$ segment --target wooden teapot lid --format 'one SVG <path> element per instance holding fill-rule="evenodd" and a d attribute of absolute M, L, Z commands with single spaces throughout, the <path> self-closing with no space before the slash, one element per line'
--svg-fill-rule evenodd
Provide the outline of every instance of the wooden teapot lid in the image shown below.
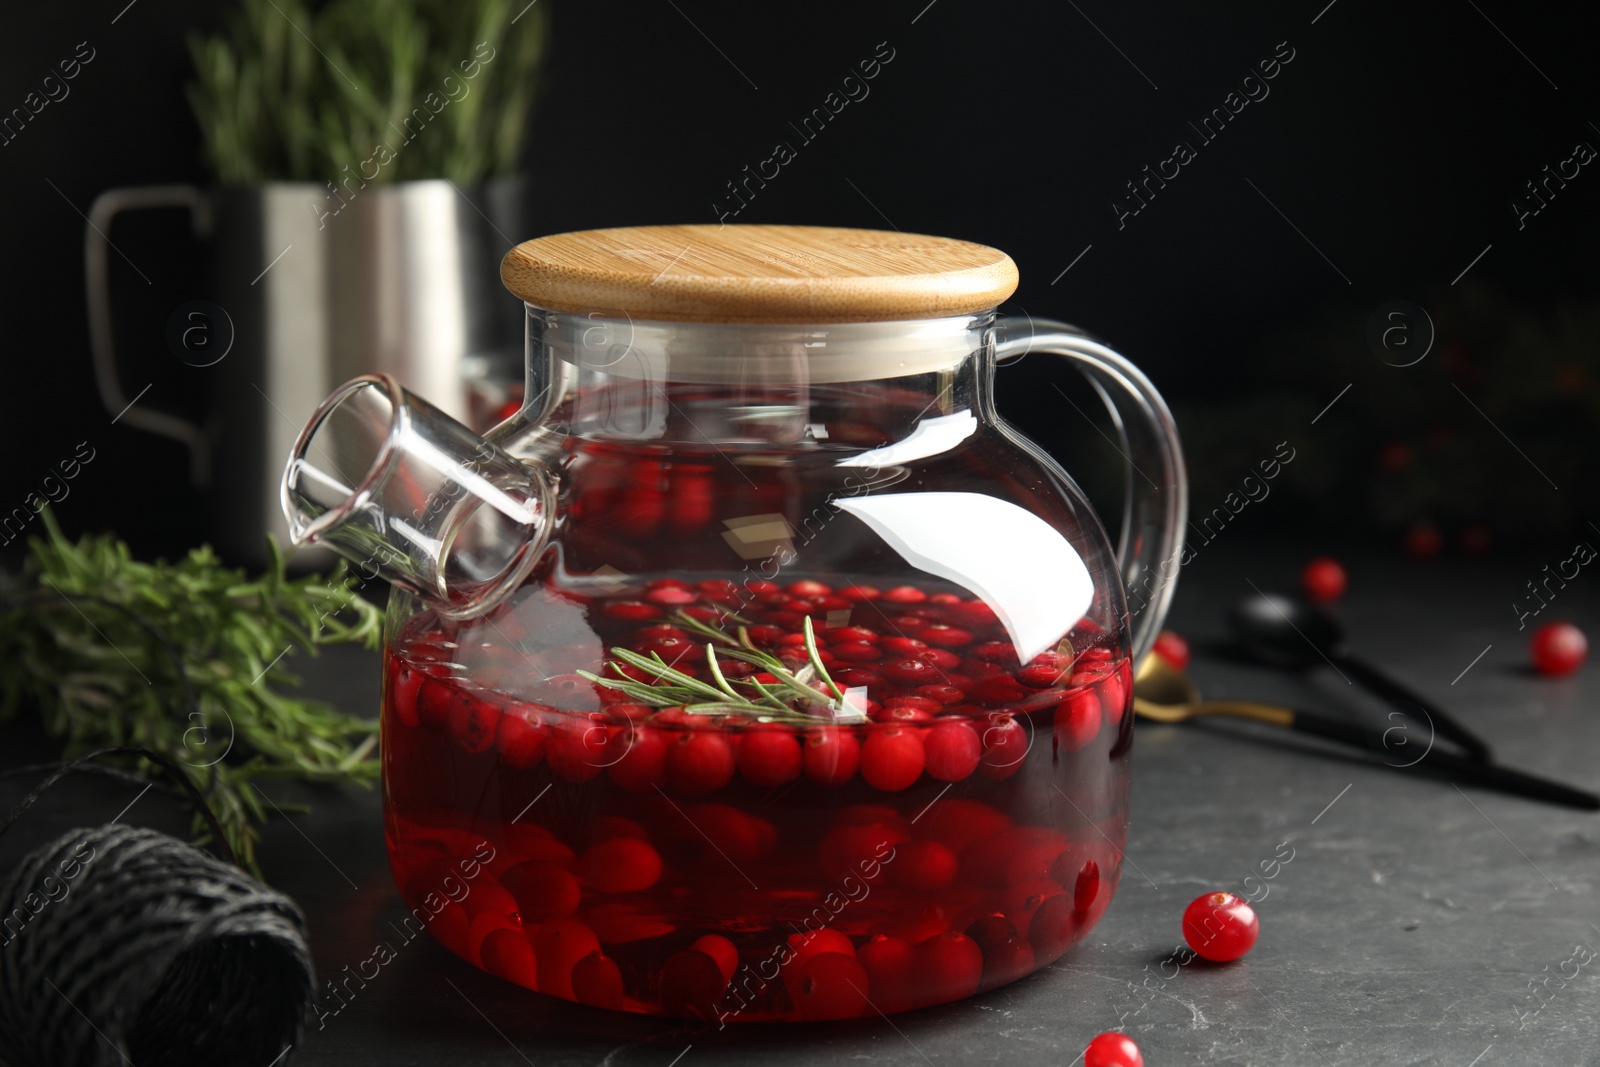
<path fill-rule="evenodd" d="M 861 229 L 771 225 L 682 225 L 614 228 L 560 234 L 523 242 L 506 255 L 500 268 L 504 285 L 525 302 L 547 310 L 649 320 L 709 323 L 790 324 L 865 322 L 940 318 L 973 314 L 995 307 L 1014 292 L 1019 277 L 1013 260 L 995 248 L 948 238 Z"/>

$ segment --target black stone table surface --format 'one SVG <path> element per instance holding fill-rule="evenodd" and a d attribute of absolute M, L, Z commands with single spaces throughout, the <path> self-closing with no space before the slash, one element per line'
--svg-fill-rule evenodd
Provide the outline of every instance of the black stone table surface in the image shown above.
<path fill-rule="evenodd" d="M 835 1024 L 698 1027 L 602 1012 L 536 996 L 472 968 L 424 938 L 408 944 L 338 1013 L 313 1024 L 289 1060 L 300 1065 L 516 1064 L 663 1067 L 716 1063 L 1073 1064 L 1093 1034 L 1121 1026 L 1141 1044 L 1147 1064 L 1419 1064 L 1457 1066 L 1600 1064 L 1600 899 L 1600 817 L 1465 787 L 1247 725 L 1167 726 L 1140 723 L 1134 755 L 1133 816 L 1122 885 L 1106 916 L 1083 944 L 1034 977 L 964 1002 L 903 1015 Z M 1355 645 L 1486 736 L 1509 765 L 1600 789 L 1600 665 L 1563 680 L 1537 679 L 1525 669 L 1527 636 L 1510 605 L 1546 560 L 1509 552 L 1486 562 L 1370 557 L 1353 566 L 1353 586 L 1341 609 Z M 273 799 L 310 801 L 316 809 L 270 826 L 261 855 L 269 878 L 308 912 L 319 973 L 327 977 L 367 959 L 405 913 L 389 879 L 376 791 L 274 787 Z M 1171 623 L 1198 646 L 1191 673 L 1207 695 L 1282 701 L 1383 722 L 1383 712 L 1327 667 L 1300 678 L 1232 662 L 1218 652 L 1225 607 L 1251 589 L 1290 589 L 1305 554 L 1240 543 L 1209 546 L 1185 569 Z M 1179 964 L 1180 914 L 1191 898 L 1217 888 L 1255 897 L 1263 931 L 1255 951 L 1235 965 Z M 23 850 L 71 826 L 110 821 L 133 791 L 94 779 L 55 792 L 0 842 L 0 869 L 10 869 Z M 297 665 L 311 690 L 358 712 L 376 707 L 377 659 L 348 651 Z M 1581 574 L 1532 623 L 1563 616 L 1600 637 L 1599 579 Z M 121 817 L 182 832 L 184 821 L 153 793 Z M 13 757 L 35 747 L 13 731 L 0 744 Z M 9 806 L 22 787 L 6 780 L 0 798 Z"/>

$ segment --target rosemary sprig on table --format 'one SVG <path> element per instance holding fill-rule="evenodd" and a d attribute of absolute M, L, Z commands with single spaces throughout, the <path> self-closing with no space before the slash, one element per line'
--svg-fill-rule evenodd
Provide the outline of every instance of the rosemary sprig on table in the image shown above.
<path fill-rule="evenodd" d="M 681 612 L 671 620 L 677 625 L 706 638 L 703 646 L 710 683 L 676 669 L 654 652 L 648 657 L 623 647 L 612 648 L 613 660 L 606 666 L 619 677 L 610 678 L 584 671 L 577 672 L 591 682 L 623 693 L 638 703 L 659 708 L 682 706 L 688 714 L 712 716 L 740 715 L 771 723 L 865 722 L 865 711 L 847 700 L 845 691 L 834 682 L 821 660 L 810 617 L 805 618 L 803 630 L 808 665 L 792 672 L 779 658 L 754 647 L 745 625 L 740 624 L 736 637 Z M 766 684 L 754 677 L 727 679 L 718 661 L 719 657 L 748 663 L 775 680 Z M 624 667 L 631 667 L 652 677 L 649 683 L 627 677 Z"/>
<path fill-rule="evenodd" d="M 133 559 L 127 546 L 110 535 L 67 541 L 47 509 L 43 513 L 45 536 L 30 539 L 30 559 L 20 574 L 0 574 L 0 723 L 24 709 L 37 709 L 47 733 L 65 741 L 65 758 L 107 746 L 137 746 L 165 754 L 180 764 L 205 796 L 240 861 L 255 869 L 254 844 L 270 809 L 254 783 L 274 779 L 371 782 L 378 774 L 376 723 L 278 691 L 298 681 L 284 666 L 287 652 L 340 642 L 379 643 L 382 613 L 355 593 L 358 581 L 341 566 L 331 574 L 289 579 L 275 545 L 267 571 L 256 578 L 221 564 L 208 547 L 194 550 L 180 561 L 147 563 Z M 152 782 L 158 776 L 148 760 L 124 765 Z M 194 833 L 203 839 L 204 825 L 197 813 Z"/>

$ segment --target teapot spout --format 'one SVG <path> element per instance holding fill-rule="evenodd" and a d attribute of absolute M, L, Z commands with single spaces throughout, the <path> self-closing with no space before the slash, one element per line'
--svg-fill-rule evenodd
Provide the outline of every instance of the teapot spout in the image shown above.
<path fill-rule="evenodd" d="M 367 577 L 381 577 L 423 597 L 445 616 L 464 619 L 487 612 L 524 580 L 548 542 L 554 504 L 550 478 L 544 468 L 522 462 L 382 374 L 361 375 L 339 387 L 321 404 L 296 439 L 281 482 L 281 501 L 294 544 L 322 543 L 356 565 Z"/>

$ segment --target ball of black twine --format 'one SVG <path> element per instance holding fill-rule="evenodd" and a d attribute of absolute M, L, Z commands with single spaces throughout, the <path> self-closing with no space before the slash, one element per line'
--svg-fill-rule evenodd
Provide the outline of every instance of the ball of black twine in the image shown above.
<path fill-rule="evenodd" d="M 0 1061 L 11 1067 L 96 1067 L 132 1064 L 259 1067 L 286 1062 L 306 1017 L 315 984 L 304 919 L 296 903 L 237 868 L 173 837 L 148 829 L 114 824 L 71 831 L 29 854 L 0 888 Z M 220 830 L 186 775 L 157 754 L 145 753 L 184 785 L 220 839 Z M 70 763 L 26 799 L 5 827 L 61 776 L 75 768 Z"/>

